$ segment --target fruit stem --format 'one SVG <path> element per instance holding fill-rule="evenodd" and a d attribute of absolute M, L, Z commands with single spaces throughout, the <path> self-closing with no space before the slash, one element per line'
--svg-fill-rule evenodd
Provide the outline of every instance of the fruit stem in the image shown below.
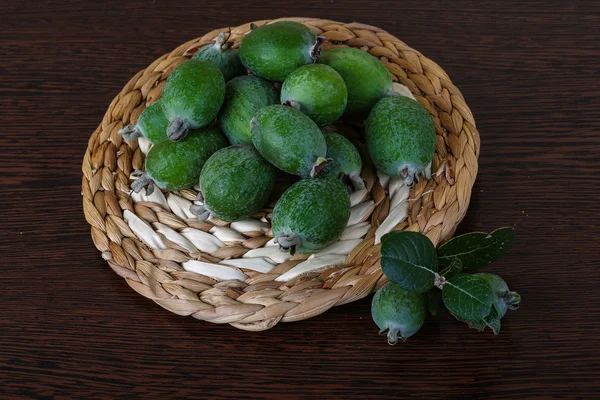
<path fill-rule="evenodd" d="M 442 275 L 440 275 L 436 273 L 435 276 L 434 286 L 435 286 L 441 290 L 446 282 L 446 278 Z"/>
<path fill-rule="evenodd" d="M 293 233 L 287 234 L 281 234 L 275 238 L 275 242 L 279 244 L 279 249 L 284 252 L 288 252 L 289 251 L 291 255 L 294 255 L 296 251 L 296 246 L 300 245 L 301 241 L 300 237 Z"/>
<path fill-rule="evenodd" d="M 197 216 L 198 220 L 203 221 L 207 220 L 210 216 L 210 211 L 203 205 L 197 205 L 195 204 L 190 206 L 190 211 L 193 215 Z"/>
<path fill-rule="evenodd" d="M 185 120 L 176 116 L 169 124 L 167 131 L 167 136 L 171 141 L 178 142 L 184 139 L 187 135 L 189 128 L 189 123 Z"/>
<path fill-rule="evenodd" d="M 142 136 L 143 136 L 141 131 L 137 125 L 129 125 L 118 131 L 118 133 L 122 135 L 124 139 L 129 140 L 133 140 L 137 139 Z"/>
<path fill-rule="evenodd" d="M 332 162 L 333 160 L 330 158 L 318 157 L 310 172 L 310 177 L 313 178 L 317 176 L 324 168 L 326 166 Z"/>
<path fill-rule="evenodd" d="M 297 109 L 295 110 L 300 110 L 301 108 L 301 107 L 300 103 L 294 100 L 288 100 L 283 103 L 282 104 L 282 105 L 291 107 Z"/>
<path fill-rule="evenodd" d="M 137 180 L 131 183 L 131 188 L 135 193 L 139 193 L 143 188 L 146 188 L 146 195 L 151 195 L 154 191 L 154 183 L 151 178 L 147 173 L 143 173 Z"/>
<path fill-rule="evenodd" d="M 327 41 L 327 38 L 323 36 L 317 36 L 316 42 L 313 46 L 310 51 L 310 55 L 313 60 L 315 64 L 319 59 L 322 53 L 322 44 Z"/>

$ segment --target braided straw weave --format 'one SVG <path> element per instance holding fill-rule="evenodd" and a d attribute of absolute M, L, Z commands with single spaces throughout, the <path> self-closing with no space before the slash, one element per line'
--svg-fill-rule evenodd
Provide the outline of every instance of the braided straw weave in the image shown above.
<path fill-rule="evenodd" d="M 376 172 L 367 159 L 364 164 L 363 177 L 367 183 L 367 190 L 354 196 L 351 224 L 340 241 L 322 256 L 288 255 L 274 256 L 269 221 L 272 203 L 252 220 L 234 224 L 212 219 L 201 223 L 186 211 L 198 193 L 192 189 L 173 193 L 130 196 L 130 176 L 133 170 L 143 170 L 144 156 L 142 141 L 125 141 L 117 132 L 125 125 L 135 122 L 144 108 L 160 97 L 164 82 L 173 69 L 228 28 L 216 30 L 182 45 L 161 57 L 133 77 L 111 103 L 100 125 L 91 136 L 83 162 L 82 194 L 85 217 L 90 225 L 93 241 L 110 267 L 136 291 L 174 313 L 216 323 L 228 323 L 240 329 L 257 331 L 268 329 L 278 323 L 301 320 L 320 314 L 333 306 L 348 303 L 365 297 L 387 281 L 380 268 L 380 236 L 390 230 L 421 231 L 437 244 L 450 238 L 467 210 L 473 184 L 477 174 L 480 142 L 474 119 L 460 92 L 438 65 L 393 36 L 378 28 L 357 23 L 350 24 L 311 18 L 292 18 L 328 39 L 326 46 L 351 46 L 361 48 L 381 60 L 392 74 L 394 82 L 404 85 L 431 114 L 437 130 L 436 152 L 432 163 L 430 179 L 423 179 L 409 188 Z M 251 28 L 250 23 L 230 29 L 235 48 Z M 259 26 L 275 21 L 256 21 Z M 336 245 L 342 249 L 343 255 L 336 254 Z"/>

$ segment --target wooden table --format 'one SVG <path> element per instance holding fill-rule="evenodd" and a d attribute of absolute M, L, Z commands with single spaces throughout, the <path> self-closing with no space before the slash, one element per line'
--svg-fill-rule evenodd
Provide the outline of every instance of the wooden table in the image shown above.
<path fill-rule="evenodd" d="M 600 265 L 598 253 L 600 249 L 600 6 L 594 1 L 483 2 L 459 0 L 442 5 L 435 1 L 280 1 L 178 1 L 176 6 L 164 1 L 2 1 L 0 5 L 0 149 L 0 398 L 277 398 L 362 399 L 399 397 L 500 398 L 593 398 L 600 388 Z M 515 226 L 518 239 L 509 254 L 488 269 L 501 275 L 524 297 L 520 311 L 508 313 L 500 336 L 470 330 L 447 314 L 429 321 L 415 337 L 394 347 L 388 346 L 370 318 L 370 299 L 339 307 L 308 321 L 279 325 L 269 331 L 253 333 L 173 315 L 131 290 L 105 263 L 94 246 L 81 207 L 81 160 L 89 138 L 113 97 L 133 74 L 181 43 L 221 26 L 281 16 L 310 16 L 379 25 L 442 65 L 463 93 L 477 120 L 482 142 L 479 173 L 469 211 L 459 231 L 488 230 L 507 225 Z"/>

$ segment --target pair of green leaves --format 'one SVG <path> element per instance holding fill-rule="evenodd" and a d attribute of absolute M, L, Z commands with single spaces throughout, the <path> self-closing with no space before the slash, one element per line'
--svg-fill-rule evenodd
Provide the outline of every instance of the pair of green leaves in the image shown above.
<path fill-rule="evenodd" d="M 500 257 L 508 250 L 514 239 L 514 230 L 508 227 L 499 229 L 489 234 L 478 232 L 465 234 L 452 239 L 436 250 L 432 242 L 424 235 L 414 232 L 395 231 L 384 236 L 382 241 L 381 258 L 381 268 L 389 280 L 406 290 L 417 292 L 428 292 L 435 286 L 442 287 L 442 298 L 445 305 L 456 318 L 466 322 L 479 330 L 489 326 L 496 332 L 500 326 L 500 319 L 492 306 L 495 295 L 487 282 L 461 271 L 473 271 L 488 265 Z M 439 273 L 439 264 L 447 267 Z"/>

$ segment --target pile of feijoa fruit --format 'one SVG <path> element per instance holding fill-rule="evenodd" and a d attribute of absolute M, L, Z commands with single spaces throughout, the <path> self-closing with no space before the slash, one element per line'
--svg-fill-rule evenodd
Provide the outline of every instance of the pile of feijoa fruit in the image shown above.
<path fill-rule="evenodd" d="M 374 166 L 384 174 L 403 179 L 408 186 L 416 180 L 432 162 L 436 138 L 435 126 L 427 110 L 416 101 L 392 91 L 392 77 L 383 63 L 365 51 L 347 47 L 333 47 L 327 51 L 322 50 L 323 37 L 318 37 L 305 25 L 288 20 L 251 29 L 236 51 L 224 33 L 174 70 L 165 82 L 161 99 L 149 105 L 140 116 L 136 124 L 125 127 L 120 133 L 129 140 L 144 136 L 152 145 L 146 157 L 145 171 L 132 185 L 133 191 L 151 194 L 155 186 L 168 191 L 200 186 L 199 203 L 192 206 L 190 212 L 202 220 L 212 217 L 231 222 L 248 218 L 264 207 L 270 199 L 278 175 L 297 176 L 296 181 L 281 194 L 274 207 L 271 222 L 274 238 L 282 251 L 314 253 L 338 240 L 350 217 L 350 193 L 366 188 L 361 176 L 361 154 L 348 138 L 337 132 L 336 124 L 345 123 L 365 128 L 358 141 L 365 143 Z M 426 236 L 412 232 L 393 232 L 383 237 L 380 267 L 390 282 L 379 289 L 372 302 L 372 318 L 392 344 L 417 332 L 423 324 L 428 310 L 435 315 L 439 307 L 444 306 L 458 319 L 480 330 L 490 327 L 497 334 L 506 309 L 515 309 L 521 300 L 517 292 L 512 292 L 500 277 L 490 274 L 467 274 L 488 264 L 506 252 L 514 234 L 509 227 L 488 234 L 474 233 L 457 237 L 436 250 Z"/>
<path fill-rule="evenodd" d="M 279 175 L 296 175 L 300 179 L 281 195 L 273 210 L 272 227 L 275 239 L 282 250 L 301 253 L 313 253 L 338 240 L 350 217 L 349 194 L 366 186 L 361 178 L 362 160 L 358 150 L 348 138 L 336 132 L 335 122 L 346 121 L 356 124 L 366 120 L 363 140 L 376 167 L 385 174 L 402 178 L 410 185 L 432 160 L 435 146 L 435 127 L 427 111 L 416 101 L 392 92 L 392 77 L 382 62 L 365 51 L 341 46 L 323 52 L 323 38 L 317 36 L 305 25 L 288 20 L 251 29 L 236 51 L 225 33 L 218 35 L 214 43 L 203 47 L 189 60 L 178 66 L 165 81 L 161 99 L 149 105 L 140 116 L 136 124 L 125 127 L 121 132 L 127 140 L 143 136 L 152 144 L 145 161 L 145 173 L 131 185 L 136 193 L 145 187 L 150 194 L 156 185 L 163 190 L 182 190 L 199 184 L 201 205 L 193 205 L 191 212 L 203 219 L 213 217 L 226 221 L 236 221 L 250 217 L 266 205 Z"/>

